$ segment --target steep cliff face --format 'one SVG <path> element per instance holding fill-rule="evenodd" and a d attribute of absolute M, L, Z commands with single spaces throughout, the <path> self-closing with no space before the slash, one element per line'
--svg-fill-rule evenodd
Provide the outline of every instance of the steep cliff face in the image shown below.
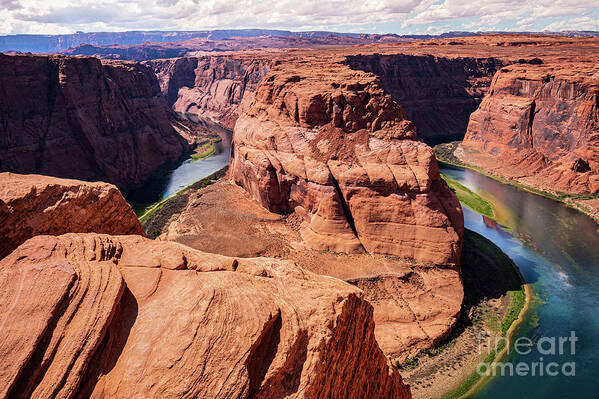
<path fill-rule="evenodd" d="M 86 180 L 101 180 L 113 183 L 124 189 L 144 181 L 162 165 L 175 162 L 187 148 L 187 144 L 173 129 L 169 122 L 168 109 L 163 99 L 155 76 L 149 68 L 137 64 L 84 58 L 0 55 L 0 170 L 21 173 L 33 173 Z"/>
<path fill-rule="evenodd" d="M 166 98 L 168 103 L 176 112 L 206 117 L 218 122 L 229 128 L 233 127 L 243 104 L 248 104 L 253 97 L 257 85 L 271 67 L 272 60 L 267 57 L 248 56 L 244 57 L 228 56 L 204 56 L 175 59 L 147 61 L 147 63 L 155 72 L 158 77 L 162 91 Z"/>
<path fill-rule="evenodd" d="M 116 187 L 110 184 L 98 182 L 93 183 L 74 180 L 61 179 L 38 175 L 21 175 L 10 173 L 0 173 L 0 242 L 0 258 L 4 257 L 28 239 L 37 235 L 59 235 L 71 232 L 91 232 L 111 234 L 135 234 L 145 236 L 145 232 L 134 212 Z"/>
<path fill-rule="evenodd" d="M 342 252 L 370 252 L 386 254 L 439 264 L 458 264 L 464 223 L 460 206 L 455 196 L 440 178 L 436 161 L 431 149 L 418 139 L 414 125 L 407 120 L 402 110 L 382 88 L 374 75 L 352 70 L 346 66 L 318 60 L 308 63 L 286 63 L 274 68 L 258 87 L 254 101 L 235 126 L 230 172 L 232 179 L 269 210 L 281 213 L 295 212 L 303 218 L 302 237 L 312 248 Z"/>
<path fill-rule="evenodd" d="M 386 55 L 364 55 L 348 56 L 345 61 L 351 68 L 373 73 L 380 77 L 381 84 L 406 113 L 407 117 L 417 126 L 419 137 L 432 142 L 444 139 L 461 139 L 467 127 L 470 114 L 476 110 L 483 97 L 488 91 L 492 77 L 503 64 L 500 60 L 493 58 L 456 58 L 436 57 L 429 55 Z"/>
<path fill-rule="evenodd" d="M 472 114 L 465 139 L 458 154 L 467 161 L 475 163 L 494 172 L 538 188 L 574 194 L 599 193 L 599 69 L 592 63 L 577 64 L 528 66 L 513 65 L 502 69 L 495 77 L 490 91 L 476 112 Z"/>
<path fill-rule="evenodd" d="M 28 241 L 0 262 L 0 290 L 5 298 L 0 304 L 0 351 L 3 361 L 0 367 L 0 396 L 5 397 L 177 398 L 186 397 L 234 398 L 411 398 L 409 387 L 403 384 L 398 371 L 390 365 L 376 343 L 371 305 L 362 299 L 361 291 L 339 280 L 316 275 L 298 267 L 293 262 L 264 258 L 238 259 L 204 253 L 178 244 L 152 241 L 136 236 L 111 236 L 92 234 L 69 234 L 58 237 L 38 236 Z"/>

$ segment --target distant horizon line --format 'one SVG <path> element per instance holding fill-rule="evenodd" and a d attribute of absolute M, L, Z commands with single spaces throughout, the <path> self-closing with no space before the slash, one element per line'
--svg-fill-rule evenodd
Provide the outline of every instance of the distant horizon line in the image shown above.
<path fill-rule="evenodd" d="M 392 32 L 378 33 L 326 30 L 301 30 L 279 29 L 255 28 L 234 28 L 222 29 L 217 29 L 178 30 L 174 29 L 150 29 L 91 31 L 77 31 L 70 33 L 0 33 L 0 37 L 15 36 L 65 36 L 83 34 L 131 33 L 188 33 L 211 32 L 253 31 L 279 32 L 294 33 L 326 33 L 348 35 L 361 35 L 384 36 L 391 35 L 401 37 L 413 36 L 432 37 L 460 33 L 477 35 L 490 34 L 553 34 L 576 33 L 593 33 L 599 35 L 599 31 L 591 30 L 563 29 L 559 31 L 552 31 L 548 30 L 538 31 L 531 30 L 513 31 L 504 30 L 490 31 L 480 31 L 454 30 L 437 33 L 394 33 Z"/>

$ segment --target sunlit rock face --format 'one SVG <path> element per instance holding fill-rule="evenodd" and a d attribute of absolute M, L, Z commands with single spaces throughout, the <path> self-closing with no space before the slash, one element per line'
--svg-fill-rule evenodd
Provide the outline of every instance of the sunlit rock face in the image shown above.
<path fill-rule="evenodd" d="M 390 365 L 375 341 L 372 306 L 363 299 L 360 290 L 340 280 L 311 273 L 290 262 L 266 258 L 242 259 L 204 253 L 176 243 L 153 241 L 137 236 L 113 236 L 93 234 L 69 234 L 61 236 L 38 236 L 29 240 L 0 262 L 0 291 L 4 295 L 0 305 L 0 354 L 3 360 L 0 369 L 0 396 L 74 398 L 176 398 L 187 397 L 234 398 L 384 398 L 411 399 L 409 387 L 403 384 L 397 369 Z"/>
<path fill-rule="evenodd" d="M 38 235 L 59 235 L 71 232 L 93 232 L 111 234 L 130 234 L 145 235 L 144 229 L 132 209 L 114 185 L 101 182 L 87 182 L 76 180 L 63 179 L 39 175 L 23 175 L 11 173 L 0 173 L 0 246 L 0 258 L 4 257 L 28 239 Z"/>
<path fill-rule="evenodd" d="M 419 139 L 413 124 L 407 120 L 403 111 L 382 88 L 375 75 L 353 70 L 344 65 L 317 60 L 309 63 L 284 63 L 274 68 L 259 85 L 253 102 L 239 118 L 235 127 L 230 170 L 231 178 L 267 209 L 281 213 L 296 212 L 304 218 L 301 232 L 305 242 L 315 249 L 343 252 L 373 252 L 414 259 L 419 262 L 458 265 L 463 231 L 463 218 L 458 200 L 439 176 L 438 167 L 431 149 Z"/>
<path fill-rule="evenodd" d="M 599 105 L 599 68 L 590 62 L 574 64 L 532 65 L 513 65 L 502 69 L 495 77 L 489 93 L 477 111 L 472 114 L 463 146 L 464 155 L 469 161 L 508 177 L 518 179 L 535 187 L 575 194 L 599 193 Z"/>

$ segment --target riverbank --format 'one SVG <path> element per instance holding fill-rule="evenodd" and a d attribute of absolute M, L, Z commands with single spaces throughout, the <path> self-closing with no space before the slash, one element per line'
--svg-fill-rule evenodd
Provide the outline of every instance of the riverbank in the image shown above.
<path fill-rule="evenodd" d="M 525 283 L 516 266 L 502 250 L 484 237 L 466 229 L 462 259 L 462 276 L 465 294 L 462 317 L 456 329 L 447 342 L 438 347 L 422 351 L 416 356 L 399 365 L 404 380 L 412 386 L 412 392 L 415 399 L 434 398 L 453 399 L 461 397 L 487 382 L 477 374 L 478 363 L 498 361 L 504 354 L 501 347 L 495 347 L 494 342 L 502 343 L 502 336 L 509 340 L 513 339 L 513 334 L 525 315 L 532 297 L 530 289 Z"/>
<path fill-rule="evenodd" d="M 556 191 L 547 190 L 525 184 L 491 172 L 473 164 L 464 161 L 455 154 L 456 150 L 461 142 L 457 141 L 455 142 L 440 144 L 434 147 L 434 150 L 437 160 L 446 164 L 473 170 L 497 181 L 501 183 L 510 185 L 522 190 L 559 202 L 584 214 L 592 219 L 599 224 L 599 194 L 590 194 L 586 195 L 572 194 Z M 588 201 L 591 205 L 583 203 Z"/>
<path fill-rule="evenodd" d="M 456 194 L 461 204 L 466 206 L 480 214 L 490 218 L 494 218 L 494 213 L 492 205 L 487 201 L 457 181 L 441 173 L 442 178 Z"/>
<path fill-rule="evenodd" d="M 156 238 L 161 234 L 164 227 L 173 215 L 181 212 L 187 204 L 190 194 L 197 190 L 208 186 L 214 183 L 219 179 L 225 176 L 229 166 L 227 166 L 204 178 L 200 179 L 194 183 L 182 189 L 172 196 L 145 207 L 138 215 L 138 216 L 149 238 Z"/>

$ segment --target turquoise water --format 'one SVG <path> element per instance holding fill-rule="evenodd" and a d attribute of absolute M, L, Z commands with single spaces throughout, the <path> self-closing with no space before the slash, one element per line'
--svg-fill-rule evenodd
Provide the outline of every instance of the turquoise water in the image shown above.
<path fill-rule="evenodd" d="M 559 203 L 500 183 L 474 171 L 442 165 L 441 172 L 457 180 L 493 204 L 496 210 L 497 224 L 466 208 L 464 212 L 466 227 L 479 233 L 495 243 L 517 264 L 527 283 L 532 284 L 537 300 L 517 333 L 517 337 L 527 337 L 534 343 L 528 355 L 524 347 L 520 355 L 514 351 L 504 362 L 510 362 L 515 366 L 519 363 L 527 364 L 530 370 L 519 375 L 514 371 L 511 376 L 509 371 L 492 379 L 484 388 L 471 397 L 484 399 L 505 398 L 599 398 L 599 225 L 586 216 Z M 562 355 L 559 354 L 559 337 L 569 337 L 574 330 L 577 340 L 572 354 L 571 341 L 564 342 Z M 558 375 L 548 376 L 546 366 L 553 361 L 557 366 L 551 366 L 549 372 L 555 372 L 557 367 Z M 555 340 L 556 355 L 542 353 L 546 351 L 551 352 L 551 340 Z M 543 376 L 539 375 L 539 369 L 543 369 Z M 531 367 L 536 367 L 533 377 Z M 543 367 L 538 366 L 542 359 Z M 539 340 L 542 346 L 538 349 Z"/>

